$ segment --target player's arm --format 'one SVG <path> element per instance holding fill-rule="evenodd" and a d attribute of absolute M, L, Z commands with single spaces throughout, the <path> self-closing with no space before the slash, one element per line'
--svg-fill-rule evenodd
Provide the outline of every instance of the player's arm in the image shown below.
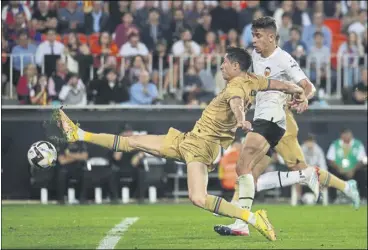
<path fill-rule="evenodd" d="M 235 118 L 236 118 L 237 124 L 242 124 L 243 121 L 245 121 L 244 103 L 244 100 L 241 98 L 236 96 L 236 97 L 231 98 L 229 102 L 230 106 L 231 109 L 234 114 Z"/>
<path fill-rule="evenodd" d="M 298 82 L 298 85 L 302 87 L 304 90 L 306 98 L 309 100 L 313 98 L 315 94 L 316 90 L 316 89 L 313 83 L 307 78 L 305 78 Z"/>
<path fill-rule="evenodd" d="M 286 81 L 282 81 L 271 79 L 269 79 L 269 85 L 268 89 L 275 90 L 277 90 L 285 92 L 289 94 L 297 94 L 301 95 L 304 94 L 304 90 L 299 86 L 291 82 Z"/>

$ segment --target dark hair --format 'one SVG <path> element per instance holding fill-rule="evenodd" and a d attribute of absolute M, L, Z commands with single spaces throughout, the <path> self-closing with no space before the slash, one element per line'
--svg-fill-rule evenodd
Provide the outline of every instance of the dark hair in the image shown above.
<path fill-rule="evenodd" d="M 181 29 L 180 30 L 180 34 L 184 34 L 182 33 L 189 31 L 191 34 L 191 30 L 188 28 L 183 28 Z"/>
<path fill-rule="evenodd" d="M 315 141 L 315 135 L 313 134 L 309 133 L 305 141 Z"/>
<path fill-rule="evenodd" d="M 352 133 L 351 129 L 347 128 L 343 128 L 341 131 L 341 134 L 348 133 Z"/>
<path fill-rule="evenodd" d="M 56 33 L 56 29 L 52 28 L 49 28 L 47 32 L 47 33 L 52 32 Z"/>
<path fill-rule="evenodd" d="M 153 8 L 149 9 L 149 14 L 153 12 L 155 12 L 160 15 L 160 11 L 156 8 Z"/>
<path fill-rule="evenodd" d="M 134 32 L 130 33 L 128 36 L 128 40 L 129 40 L 134 37 L 138 37 L 139 38 L 140 37 L 138 33 Z"/>
<path fill-rule="evenodd" d="M 293 30 L 294 31 L 298 32 L 299 35 L 301 35 L 301 29 L 297 26 L 293 26 L 290 30 L 290 34 Z"/>
<path fill-rule="evenodd" d="M 17 36 L 19 39 L 21 35 L 22 37 L 24 35 L 28 37 L 26 38 L 29 38 L 29 34 L 28 33 L 25 29 L 22 29 L 18 32 Z"/>
<path fill-rule="evenodd" d="M 240 66 L 241 71 L 245 72 L 248 71 L 248 70 L 252 64 L 252 58 L 248 51 L 242 48 L 236 47 L 227 47 L 226 51 L 228 60 L 233 63 L 239 63 L 239 68 Z"/>
<path fill-rule="evenodd" d="M 324 34 L 322 32 L 318 31 L 316 31 L 313 36 L 314 38 L 319 35 L 319 36 L 324 37 Z"/>
<path fill-rule="evenodd" d="M 276 24 L 275 19 L 269 16 L 266 16 L 262 17 L 252 21 L 252 29 L 269 29 L 273 31 L 275 33 L 277 32 L 277 28 Z"/>
<path fill-rule="evenodd" d="M 283 18 L 287 17 L 292 18 L 292 16 L 290 12 L 284 12 L 282 16 L 282 18 Z"/>

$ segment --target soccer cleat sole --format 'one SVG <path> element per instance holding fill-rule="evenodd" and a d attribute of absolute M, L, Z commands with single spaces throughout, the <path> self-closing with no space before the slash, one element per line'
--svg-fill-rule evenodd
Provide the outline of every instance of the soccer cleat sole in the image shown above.
<path fill-rule="evenodd" d="M 249 232 L 238 230 L 234 230 L 228 227 L 220 225 L 218 225 L 214 227 L 214 231 L 220 235 L 223 236 L 249 236 Z"/>

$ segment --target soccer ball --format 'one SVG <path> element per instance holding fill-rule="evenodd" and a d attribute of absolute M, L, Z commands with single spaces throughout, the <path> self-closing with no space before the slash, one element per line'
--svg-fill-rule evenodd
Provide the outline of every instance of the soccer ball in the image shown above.
<path fill-rule="evenodd" d="M 57 156 L 57 152 L 54 146 L 50 143 L 46 141 L 39 141 L 31 145 L 30 149 L 28 150 L 27 157 L 29 162 L 31 166 L 41 169 L 46 169 L 51 167 L 55 165 L 56 163 Z"/>
<path fill-rule="evenodd" d="M 314 205 L 315 203 L 315 197 L 313 193 L 309 192 L 307 193 L 305 193 L 302 197 L 302 202 L 306 205 Z"/>

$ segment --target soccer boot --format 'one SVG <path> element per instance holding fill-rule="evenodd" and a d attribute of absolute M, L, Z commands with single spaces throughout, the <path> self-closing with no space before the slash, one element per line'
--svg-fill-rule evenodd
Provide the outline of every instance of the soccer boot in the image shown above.
<path fill-rule="evenodd" d="M 256 218 L 256 222 L 254 226 L 257 231 L 258 231 L 269 240 L 271 241 L 275 241 L 276 239 L 276 235 L 274 229 L 269 220 L 267 216 L 267 214 L 265 210 L 259 210 L 254 213 L 254 214 Z"/>
<path fill-rule="evenodd" d="M 237 220 L 232 224 L 228 225 L 218 225 L 214 226 L 214 231 L 223 236 L 248 236 L 250 235 L 249 228 L 247 223 L 239 219 L 235 219 Z"/>
<path fill-rule="evenodd" d="M 320 188 L 319 175 L 318 168 L 316 167 L 308 167 L 302 171 L 305 173 L 305 179 L 300 183 L 306 185 L 311 189 L 314 194 L 315 198 L 314 202 L 316 203 L 320 200 L 321 196 Z"/>
<path fill-rule="evenodd" d="M 357 186 L 357 182 L 354 180 L 349 180 L 348 182 L 347 180 L 347 185 L 349 185 L 349 189 L 348 190 L 345 194 L 346 194 L 346 196 L 350 198 L 353 204 L 353 206 L 356 210 L 359 209 L 360 205 L 360 197 L 359 192 Z"/>
<path fill-rule="evenodd" d="M 59 127 L 62 131 L 68 142 L 74 142 L 79 140 L 78 130 L 79 130 L 78 126 L 72 122 L 69 118 L 64 112 L 63 110 L 59 109 L 58 111 L 57 122 Z"/>

